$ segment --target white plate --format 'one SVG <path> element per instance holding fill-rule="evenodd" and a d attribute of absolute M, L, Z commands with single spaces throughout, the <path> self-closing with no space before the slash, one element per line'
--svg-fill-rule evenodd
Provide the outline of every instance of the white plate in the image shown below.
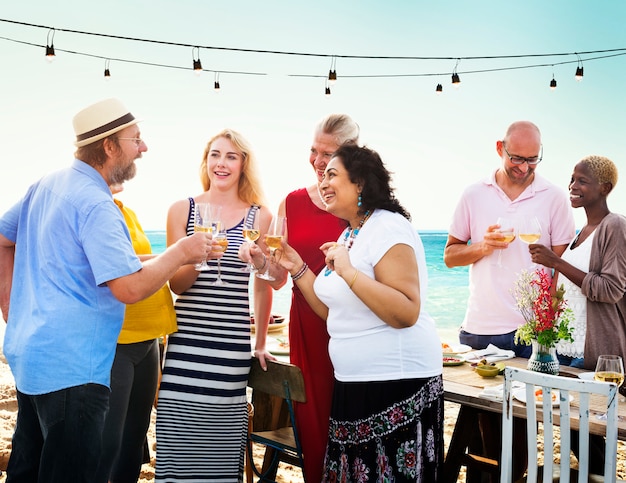
<path fill-rule="evenodd" d="M 290 349 L 287 338 L 281 339 L 281 341 L 274 339 L 268 339 L 267 344 L 267 349 L 271 354 L 278 355 L 289 355 Z"/>
<path fill-rule="evenodd" d="M 468 352 L 472 350 L 473 349 L 469 346 L 464 344 L 448 344 L 448 345 L 450 349 L 445 349 L 442 344 L 442 349 L 444 353 L 449 354 L 460 354 Z"/>
<path fill-rule="evenodd" d="M 595 373 L 593 372 L 586 372 L 578 374 L 578 377 L 584 380 L 594 380 Z"/>
<path fill-rule="evenodd" d="M 521 388 L 513 390 L 513 397 L 519 401 L 525 404 L 526 402 L 526 387 Z M 559 404 L 559 390 L 551 390 L 552 401 L 552 405 L 555 406 Z M 539 405 L 542 404 L 542 400 L 535 395 L 535 403 Z M 573 396 L 571 394 L 569 395 L 570 403 L 573 399 Z M 538 387 L 536 387 L 536 390 L 541 389 Z"/>

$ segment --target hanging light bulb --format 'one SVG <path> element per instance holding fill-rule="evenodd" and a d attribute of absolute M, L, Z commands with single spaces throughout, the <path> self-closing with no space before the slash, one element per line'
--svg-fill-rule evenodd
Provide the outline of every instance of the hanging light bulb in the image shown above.
<path fill-rule="evenodd" d="M 110 72 L 109 66 L 110 60 L 108 59 L 106 59 L 105 64 L 104 77 L 106 81 L 110 80 L 111 75 Z"/>
<path fill-rule="evenodd" d="M 331 65 L 328 76 L 328 84 L 330 85 L 334 85 L 337 80 L 336 65 L 336 60 L 334 56 L 331 59 Z"/>
<path fill-rule="evenodd" d="M 582 63 L 582 60 L 578 54 L 576 53 L 578 59 L 578 63 L 575 74 L 575 79 L 580 82 L 583 79 L 584 71 Z"/>
<path fill-rule="evenodd" d="M 196 76 L 199 76 L 202 72 L 203 68 L 199 57 L 199 47 L 194 47 L 192 50 L 193 66 L 193 70 Z M 197 60 L 193 54 L 195 50 L 197 53 L 197 58 L 198 56 Z"/>
<path fill-rule="evenodd" d="M 578 66 L 576 70 L 575 77 L 576 81 L 580 81 L 579 82 L 583 79 L 584 71 L 583 73 L 583 68 L 582 66 Z"/>
<path fill-rule="evenodd" d="M 215 73 L 214 89 L 217 93 L 218 92 L 220 91 L 219 74 L 218 72 Z"/>
<path fill-rule="evenodd" d="M 326 97 L 330 97 L 331 93 L 331 90 L 329 86 L 329 81 L 327 78 L 325 88 L 325 95 Z"/>
<path fill-rule="evenodd" d="M 460 78 L 457 72 L 457 68 L 459 63 L 460 63 L 460 59 L 457 59 L 457 61 L 452 74 L 452 86 L 458 89 L 460 86 L 460 82 L 461 84 Z"/>
<path fill-rule="evenodd" d="M 551 90 L 555 90 L 557 86 L 557 82 L 553 76 L 552 80 L 550 82 L 550 88 Z"/>
<path fill-rule="evenodd" d="M 550 82 L 550 88 L 551 90 L 555 90 L 557 86 L 557 82 L 554 76 L 554 71 L 552 75 L 552 79 Z M 551 67 L 554 68 L 554 66 Z"/>
<path fill-rule="evenodd" d="M 51 62 L 56 58 L 55 51 L 53 43 L 54 37 L 54 33 L 55 33 L 54 29 L 51 29 L 48 33 L 47 40 L 46 51 L 45 55 L 48 62 Z"/>
<path fill-rule="evenodd" d="M 438 83 L 436 87 L 436 94 L 440 95 L 441 93 L 442 95 L 443 89 L 442 84 Z"/>
<path fill-rule="evenodd" d="M 459 87 L 461 82 L 460 79 L 459 75 L 457 73 L 453 73 L 452 76 L 452 83 L 455 88 L 457 88 Z"/>

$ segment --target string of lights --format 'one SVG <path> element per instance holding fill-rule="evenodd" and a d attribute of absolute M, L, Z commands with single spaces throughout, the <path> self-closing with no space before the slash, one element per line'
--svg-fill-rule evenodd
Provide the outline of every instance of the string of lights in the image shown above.
<path fill-rule="evenodd" d="M 110 62 L 114 61 L 124 63 L 171 69 L 192 70 L 197 74 L 207 71 L 215 74 L 215 89 L 220 90 L 219 75 L 223 74 L 260 76 L 269 75 L 265 72 L 259 72 L 209 69 L 201 67 L 200 50 L 250 53 L 255 54 L 327 58 L 332 61 L 328 74 L 286 74 L 290 77 L 313 78 L 325 78 L 325 96 L 330 96 L 330 87 L 338 80 L 337 59 L 408 61 L 455 61 L 454 69 L 441 72 L 362 74 L 342 74 L 341 78 L 351 79 L 364 78 L 437 77 L 444 75 L 451 75 L 452 85 L 458 89 L 461 82 L 460 77 L 468 75 L 555 66 L 576 63 L 575 80 L 580 81 L 583 77 L 583 63 L 619 56 L 626 55 L 626 48 L 620 48 L 575 52 L 537 53 L 529 54 L 468 56 L 388 56 L 358 55 L 300 52 L 255 49 L 199 45 L 161 40 L 139 38 L 53 27 L 0 18 L 0 22 L 47 30 L 46 46 L 0 35 L 0 40 L 8 41 L 45 49 L 47 60 L 53 60 L 59 52 L 105 60 L 105 79 L 111 78 Z M 192 48 L 192 64 L 187 66 L 150 62 L 134 59 L 116 58 L 72 50 L 55 48 L 53 43 L 56 32 L 62 32 L 120 40 L 186 48 Z M 538 62 L 489 68 L 458 70 L 459 64 L 474 61 L 520 60 L 544 58 L 560 59 L 564 57 L 576 57 L 574 59 L 551 62 Z M 437 83 L 436 92 L 441 95 L 443 89 L 442 83 Z M 553 72 L 550 88 L 556 88 L 556 80 Z"/>

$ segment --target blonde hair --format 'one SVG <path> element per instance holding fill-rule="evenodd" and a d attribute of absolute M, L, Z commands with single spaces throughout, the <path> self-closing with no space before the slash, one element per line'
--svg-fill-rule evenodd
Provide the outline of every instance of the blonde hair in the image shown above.
<path fill-rule="evenodd" d="M 210 151 L 212 143 L 219 138 L 225 138 L 231 141 L 242 157 L 242 167 L 238 187 L 238 195 L 241 200 L 248 204 L 265 205 L 265 197 L 258 173 L 258 163 L 249 142 L 238 132 L 227 128 L 217 134 L 210 139 L 205 147 L 199 172 L 201 181 L 204 191 L 210 190 L 210 180 L 207 169 L 208 155 Z"/>
<path fill-rule="evenodd" d="M 596 155 L 590 155 L 583 158 L 579 163 L 585 165 L 596 179 L 597 179 L 599 183 L 611 183 L 613 189 L 618 181 L 618 171 L 616 165 L 607 157 Z"/>

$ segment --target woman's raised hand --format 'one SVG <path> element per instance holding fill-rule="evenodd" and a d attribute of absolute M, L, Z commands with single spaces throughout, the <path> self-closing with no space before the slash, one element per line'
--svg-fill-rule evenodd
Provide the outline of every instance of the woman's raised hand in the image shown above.
<path fill-rule="evenodd" d="M 276 263 L 291 273 L 296 270 L 302 267 L 304 262 L 298 252 L 290 246 L 287 242 L 283 240 L 281 244 L 280 248 L 276 249 L 274 256 L 274 262 Z"/>
<path fill-rule="evenodd" d="M 335 270 L 340 277 L 346 271 L 352 268 L 352 265 L 349 256 L 348 251 L 346 247 L 335 242 L 325 242 L 319 249 L 324 253 L 326 266 L 328 270 Z"/>

